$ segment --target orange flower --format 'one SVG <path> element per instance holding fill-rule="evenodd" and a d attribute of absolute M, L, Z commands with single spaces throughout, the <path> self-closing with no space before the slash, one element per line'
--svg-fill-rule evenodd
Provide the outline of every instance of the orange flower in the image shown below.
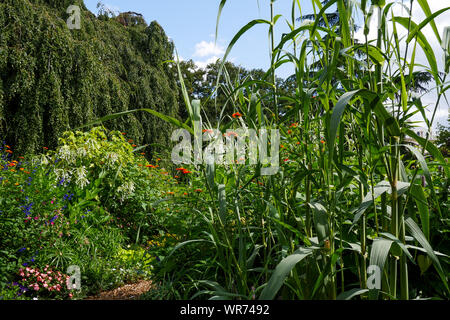
<path fill-rule="evenodd" d="M 120 133 L 123 135 L 126 135 L 126 133 L 124 132 Z"/>
<path fill-rule="evenodd" d="M 29 174 L 31 173 L 28 171 L 24 171 L 24 173 Z"/>
<path fill-rule="evenodd" d="M 231 116 L 234 118 L 240 117 L 243 115 L 238 112 L 235 113 Z"/>
<path fill-rule="evenodd" d="M 138 164 L 139 168 L 140 167 L 144 166 L 142 164 Z"/>
<path fill-rule="evenodd" d="M 195 189 L 195 192 L 199 192 L 198 193 L 202 192 L 202 189 Z"/>
<path fill-rule="evenodd" d="M 322 139 L 320 142 L 323 144 L 325 144 L 325 141 Z"/>
<path fill-rule="evenodd" d="M 287 131 L 289 135 L 290 134 L 292 133 L 292 130 L 289 130 Z"/>
<path fill-rule="evenodd" d="M 145 155 L 145 153 L 140 153 L 141 155 Z"/>
<path fill-rule="evenodd" d="M 156 159 L 157 163 L 158 162 L 162 160 L 159 158 Z"/>
<path fill-rule="evenodd" d="M 176 171 L 183 171 L 187 169 L 181 167 L 180 168 L 176 168 Z"/>
<path fill-rule="evenodd" d="M 132 143 L 132 147 L 137 147 L 137 145 L 133 144 Z"/>
<path fill-rule="evenodd" d="M 298 145 L 300 145 L 300 142 L 298 141 L 295 143 Z"/>
<path fill-rule="evenodd" d="M 9 145 L 5 145 L 6 148 L 11 149 L 11 147 Z"/>
<path fill-rule="evenodd" d="M 230 131 L 232 132 L 226 132 L 228 133 L 225 135 L 229 137 L 233 135 L 233 136 L 238 137 L 238 134 L 236 132 Z"/>
<path fill-rule="evenodd" d="M 174 192 L 167 192 L 168 195 L 174 195 Z"/>
<path fill-rule="evenodd" d="M 192 173 L 191 171 L 187 170 L 183 170 L 182 172 L 183 174 L 187 174 Z"/>
<path fill-rule="evenodd" d="M 150 164 L 146 165 L 146 167 L 151 168 L 157 168 L 153 165 Z"/>
<path fill-rule="evenodd" d="M 10 150 L 6 150 L 4 151 L 11 154 L 14 153 Z"/>
<path fill-rule="evenodd" d="M 298 123 L 292 123 L 290 126 L 290 128 L 294 128 L 298 127 Z"/>
<path fill-rule="evenodd" d="M 24 159 L 24 157 L 20 156 L 19 155 L 19 159 Z"/>
<path fill-rule="evenodd" d="M 175 178 L 179 178 L 179 176 L 174 176 Z"/>
<path fill-rule="evenodd" d="M 189 194 L 185 192 L 182 194 L 186 196 Z"/>

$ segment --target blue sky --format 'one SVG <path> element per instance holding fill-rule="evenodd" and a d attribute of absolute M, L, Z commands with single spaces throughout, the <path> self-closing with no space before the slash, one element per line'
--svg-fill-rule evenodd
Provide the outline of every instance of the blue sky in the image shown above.
<path fill-rule="evenodd" d="M 122 11 L 134 11 L 143 14 L 148 23 L 155 20 L 163 27 L 167 34 L 174 42 L 181 57 L 186 60 L 192 59 L 202 66 L 206 63 L 222 56 L 232 38 L 245 24 L 254 19 L 270 19 L 270 9 L 268 0 L 259 0 L 259 7 L 257 0 L 229 0 L 222 13 L 217 43 L 214 48 L 215 31 L 217 14 L 220 1 L 214 0 L 130 0 L 126 1 L 112 0 L 104 0 L 101 2 L 113 10 Z M 270 63 L 269 54 L 268 25 L 259 25 L 242 37 L 230 54 L 229 60 L 236 64 L 249 68 L 260 68 L 267 69 Z M 275 4 L 275 14 L 282 14 L 284 18 L 290 21 L 292 0 L 277 0 Z M 281 34 L 290 31 L 284 19 L 279 19 L 276 30 L 276 37 L 280 38 Z M 84 0 L 86 5 L 91 12 L 96 13 L 98 0 Z M 278 71 L 278 76 L 285 77 L 290 75 L 292 70 L 285 68 Z M 302 9 L 306 11 L 311 10 L 310 4 Z"/>

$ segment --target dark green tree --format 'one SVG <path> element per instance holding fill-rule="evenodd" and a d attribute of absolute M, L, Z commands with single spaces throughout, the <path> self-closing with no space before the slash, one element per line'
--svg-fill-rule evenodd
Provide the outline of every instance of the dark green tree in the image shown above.
<path fill-rule="evenodd" d="M 21 0 L 0 0 L 0 136 L 19 153 L 33 153 L 45 147 L 55 147 L 62 132 L 78 127 L 110 114 L 140 108 L 152 108 L 164 114 L 175 116 L 178 112 L 178 90 L 168 65 L 164 61 L 173 59 L 173 45 L 157 22 L 147 25 L 140 15 L 126 12 L 123 17 L 131 17 L 128 26 L 124 26 L 113 16 L 103 15 L 100 19 L 85 8 L 83 1 Z M 139 112 L 103 123 L 108 129 L 124 131 L 136 145 L 147 144 L 168 145 L 167 125 L 157 118 L 143 112 Z M 66 12 L 68 5 L 79 5 L 81 10 L 81 30 L 70 30 L 65 21 L 70 17 Z"/>

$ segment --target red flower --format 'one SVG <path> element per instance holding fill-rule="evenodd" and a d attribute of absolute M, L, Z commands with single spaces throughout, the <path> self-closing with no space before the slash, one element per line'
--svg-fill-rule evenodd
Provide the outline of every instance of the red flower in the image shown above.
<path fill-rule="evenodd" d="M 202 189 L 195 189 L 195 192 L 199 192 L 198 193 L 202 192 Z"/>
<path fill-rule="evenodd" d="M 187 170 L 183 170 L 182 172 L 183 174 L 187 174 L 192 173 L 191 171 Z"/>
<path fill-rule="evenodd" d="M 235 113 L 231 116 L 234 118 L 240 117 L 243 115 L 238 112 Z"/>

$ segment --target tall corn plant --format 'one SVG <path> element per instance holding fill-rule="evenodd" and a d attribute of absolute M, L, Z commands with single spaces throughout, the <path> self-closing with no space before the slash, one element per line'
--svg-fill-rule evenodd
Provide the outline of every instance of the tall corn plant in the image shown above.
<path fill-rule="evenodd" d="M 319 276 L 310 293 L 312 298 L 323 287 L 323 297 L 336 298 L 338 279 L 336 264 L 340 265 L 341 298 L 368 293 L 371 298 L 378 296 L 378 289 L 367 290 L 367 271 L 378 267 L 382 274 L 383 294 L 386 298 L 409 299 L 408 259 L 415 264 L 410 249 L 426 251 L 448 291 L 447 279 L 442 267 L 429 243 L 429 214 L 426 203 L 431 204 L 441 214 L 428 164 L 424 156 L 427 151 L 444 169 L 448 180 L 448 167 L 439 151 L 429 140 L 429 135 L 424 139 L 415 134 L 408 120 L 415 111 L 413 105 L 424 117 L 424 122 L 431 128 L 439 101 L 446 91 L 445 78 L 438 70 L 435 54 L 420 29 L 430 24 L 438 41 L 442 42 L 433 19 L 449 9 L 448 7 L 432 14 L 426 1 L 417 1 L 427 18 L 418 25 L 411 18 L 393 16 L 392 3 L 386 5 L 385 1 L 361 1 L 360 8 L 364 17 L 365 44 L 355 43 L 351 20 L 355 9 L 349 1 L 333 0 L 323 5 L 318 1 L 312 1 L 316 18 L 315 22 L 303 24 L 296 28 L 294 22 L 290 26 L 292 31 L 282 37 L 277 47 L 273 41 L 273 28 L 279 17 L 273 15 L 274 2 L 270 1 L 271 21 L 259 19 L 251 21 L 238 32 L 227 49 L 224 60 L 240 37 L 257 24 L 268 24 L 271 38 L 271 74 L 284 63 L 293 63 L 297 85 L 294 111 L 279 120 L 278 101 L 283 99 L 274 86 L 274 107 L 277 122 L 297 121 L 301 124 L 303 152 L 301 166 L 294 176 L 305 181 L 302 190 L 305 194 L 304 223 L 301 230 L 311 241 L 280 262 L 262 291 L 261 298 L 274 298 L 290 274 L 290 286 L 301 283 L 297 265 L 300 261 L 315 264 Z M 418 47 L 425 52 L 428 63 L 426 69 L 434 78 L 438 96 L 431 121 L 426 120 L 422 105 L 414 102 L 409 89 L 414 81 L 415 58 Z M 360 241 L 350 243 L 343 222 L 346 218 L 340 201 L 345 195 L 344 187 L 355 184 L 359 194 L 353 201 L 353 220 L 350 230 Z M 357 254 L 356 266 L 360 280 L 360 287 L 346 292 L 342 251 L 353 250 Z M 339 32 L 329 26 L 325 12 L 335 4 L 340 17 Z M 368 40 L 370 20 L 375 11 L 379 18 L 376 46 Z M 408 152 L 415 157 L 414 170 L 407 170 L 402 158 Z M 419 150 L 403 142 L 407 135 L 423 148 Z M 405 42 L 399 39 L 398 28 L 405 28 L 409 34 Z M 326 137 L 326 150 L 314 148 L 320 140 L 320 136 Z M 307 256 L 314 256 L 325 247 L 328 252 L 319 254 L 321 262 L 308 260 Z M 407 231 L 421 248 L 407 242 Z M 293 43 L 294 53 L 283 50 L 288 43 Z M 307 67 L 314 64 L 322 70 L 314 73 Z M 420 173 L 427 182 L 428 189 L 417 178 Z M 293 179 L 293 190 L 299 189 L 299 179 Z M 298 37 L 306 34 L 310 37 L 299 44 Z M 372 224 L 376 232 L 369 237 L 367 231 Z M 301 13 L 300 2 L 292 1 L 293 13 L 296 5 Z M 319 17 L 325 21 L 325 27 L 318 26 Z M 318 187 L 315 191 L 311 181 L 319 181 Z M 412 12 L 414 1 L 410 1 L 408 11 Z M 365 55 L 364 61 L 357 58 L 357 53 Z M 220 3 L 219 16 L 226 2 Z M 315 199 L 310 196 L 317 191 Z M 400 78 L 400 85 L 394 79 Z M 422 227 L 418 226 L 418 216 Z"/>

